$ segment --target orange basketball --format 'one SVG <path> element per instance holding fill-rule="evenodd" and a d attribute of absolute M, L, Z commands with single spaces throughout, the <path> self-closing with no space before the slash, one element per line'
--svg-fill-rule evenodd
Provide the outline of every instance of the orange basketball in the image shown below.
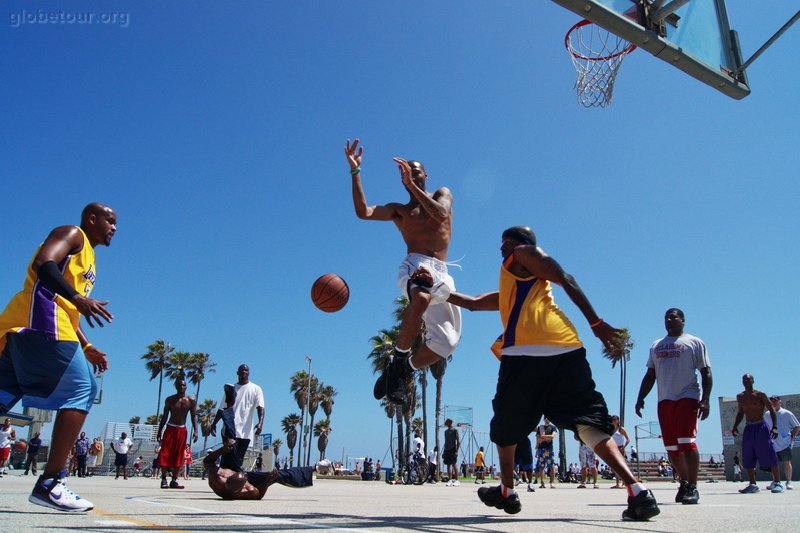
<path fill-rule="evenodd" d="M 20 452 L 24 452 L 27 448 L 27 442 L 23 440 L 20 440 L 15 443 L 14 447 L 15 451 Z"/>
<path fill-rule="evenodd" d="M 325 312 L 336 312 L 343 308 L 348 302 L 350 293 L 348 285 L 342 278 L 335 274 L 327 274 L 318 278 L 312 286 L 311 293 L 311 298 L 315 306 L 319 309 Z"/>

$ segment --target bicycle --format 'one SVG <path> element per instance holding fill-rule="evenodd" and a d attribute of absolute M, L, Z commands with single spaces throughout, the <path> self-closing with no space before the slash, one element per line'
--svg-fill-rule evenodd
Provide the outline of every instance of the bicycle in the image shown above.
<path fill-rule="evenodd" d="M 424 457 L 414 454 L 410 454 L 407 463 L 400 467 L 399 472 L 399 478 L 402 484 L 407 485 L 422 485 L 428 477 L 428 465 L 427 461 Z"/>

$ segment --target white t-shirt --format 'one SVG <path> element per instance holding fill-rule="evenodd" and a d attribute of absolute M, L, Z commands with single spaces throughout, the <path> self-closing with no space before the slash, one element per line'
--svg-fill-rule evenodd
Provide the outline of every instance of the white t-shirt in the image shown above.
<path fill-rule="evenodd" d="M 132 441 L 127 437 L 124 439 L 120 438 L 113 441 L 113 448 L 116 453 L 121 454 L 127 454 L 129 450 L 132 445 Z"/>
<path fill-rule="evenodd" d="M 235 384 L 236 397 L 233 408 L 234 412 L 234 419 L 236 434 L 236 438 L 253 440 L 254 436 L 254 428 L 258 421 L 256 407 L 264 408 L 264 397 L 261 387 L 252 382 L 249 382 L 243 385 Z M 219 403 L 224 408 L 228 407 L 224 400 Z"/>
<path fill-rule="evenodd" d="M 425 457 L 425 445 L 424 440 L 420 437 L 415 437 L 413 441 L 414 442 L 413 447 L 414 452 L 424 457 Z"/>
<path fill-rule="evenodd" d="M 696 371 L 710 366 L 705 344 L 701 339 L 685 333 L 678 337 L 668 336 L 657 340 L 651 345 L 647 367 L 655 369 L 659 401 L 668 400 L 676 401 L 684 398 L 701 399 L 701 392 Z"/>
<path fill-rule="evenodd" d="M 436 454 L 432 449 L 428 454 L 427 460 L 430 465 L 437 465 Z"/>
<path fill-rule="evenodd" d="M 774 441 L 774 445 L 776 452 L 789 448 L 792 444 L 791 431 L 800 424 L 794 413 L 784 408 L 782 408 L 776 411 L 778 431 L 778 436 Z M 772 430 L 772 421 L 767 410 L 764 417 L 768 427 Z"/>
<path fill-rule="evenodd" d="M 0 428 L 0 449 L 5 448 L 10 448 L 13 442 L 11 439 L 11 432 L 14 431 L 10 426 L 8 430 Z"/>

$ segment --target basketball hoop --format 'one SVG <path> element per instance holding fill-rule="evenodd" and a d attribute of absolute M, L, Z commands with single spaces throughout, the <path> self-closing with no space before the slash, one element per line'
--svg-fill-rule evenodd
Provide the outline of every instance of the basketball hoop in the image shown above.
<path fill-rule="evenodd" d="M 610 104 L 615 80 L 622 62 L 627 54 L 635 49 L 636 45 L 625 40 L 588 20 L 584 20 L 577 23 L 568 30 L 565 36 L 565 46 L 571 57 L 578 76 L 575 86 L 578 102 L 585 107 L 604 107 Z"/>

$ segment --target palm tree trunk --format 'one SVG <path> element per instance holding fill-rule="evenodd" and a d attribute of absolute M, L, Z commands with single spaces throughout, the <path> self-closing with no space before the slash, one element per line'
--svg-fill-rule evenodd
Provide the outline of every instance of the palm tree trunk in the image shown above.
<path fill-rule="evenodd" d="M 398 471 L 405 463 L 405 456 L 403 442 L 404 438 L 403 425 L 403 420 L 402 407 L 398 406 L 395 411 L 397 423 L 397 436 L 398 444 L 397 448 L 398 460 Z"/>
<path fill-rule="evenodd" d="M 421 379 L 422 407 L 423 433 L 423 439 L 428 449 L 432 449 L 428 440 L 427 425 L 427 398 L 426 394 L 427 388 L 427 374 L 428 372 L 427 367 L 422 369 Z"/>
<path fill-rule="evenodd" d="M 156 424 L 158 424 L 160 420 L 161 406 L 162 385 L 163 383 L 163 364 L 162 368 L 159 374 L 159 386 L 158 393 L 157 408 L 155 413 L 156 419 Z"/>
<path fill-rule="evenodd" d="M 314 421 L 315 413 L 310 413 L 310 417 L 311 421 L 309 425 L 309 444 L 307 452 L 306 465 L 310 465 L 311 450 L 312 446 L 311 447 L 313 435 L 312 430 Z"/>
<path fill-rule="evenodd" d="M 436 382 L 435 409 L 435 445 L 440 452 L 437 455 L 437 476 L 440 476 L 441 470 L 441 450 L 439 437 L 440 433 L 440 425 L 439 427 L 440 419 L 441 405 L 442 379 L 437 379 Z"/>

